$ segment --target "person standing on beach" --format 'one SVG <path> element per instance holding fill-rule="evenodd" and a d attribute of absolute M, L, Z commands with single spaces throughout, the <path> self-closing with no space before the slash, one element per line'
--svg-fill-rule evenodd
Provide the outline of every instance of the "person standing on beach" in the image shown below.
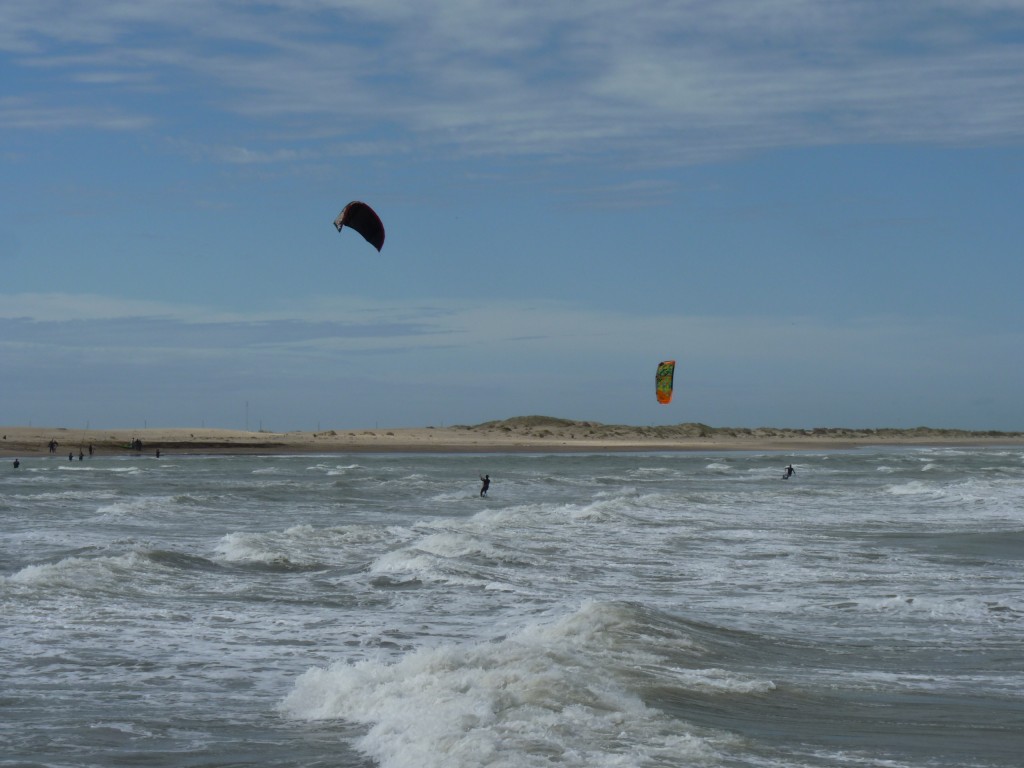
<path fill-rule="evenodd" d="M 480 492 L 480 497 L 486 497 L 489 488 L 490 482 L 489 475 L 484 475 L 479 478 L 482 482 L 482 486 Z"/>

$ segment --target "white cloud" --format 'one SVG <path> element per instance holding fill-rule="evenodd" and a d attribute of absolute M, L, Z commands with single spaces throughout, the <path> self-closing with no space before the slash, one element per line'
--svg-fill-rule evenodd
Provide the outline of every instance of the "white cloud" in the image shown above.
<path fill-rule="evenodd" d="M 789 1 L 662 2 L 636 7 L 617 0 L 579 4 L 528 2 L 502 6 L 446 0 L 382 3 L 278 0 L 259 5 L 148 1 L 143 3 L 27 2 L 0 10 L 0 43 L 14 67 L 47 67 L 52 75 L 90 84 L 102 106 L 68 115 L 69 126 L 91 121 L 99 128 L 145 128 L 146 119 L 122 117 L 118 89 L 154 81 L 171 90 L 198 89 L 209 107 L 264 121 L 288 120 L 294 132 L 304 120 L 312 135 L 321 136 L 328 120 L 336 137 L 389 127 L 400 147 L 410 140 L 487 154 L 630 152 L 643 145 L 663 161 L 695 159 L 772 146 L 863 141 L 986 142 L 1017 141 L 1024 132 L 1024 50 L 1003 40 L 1006 27 L 1024 24 L 1020 3 L 963 4 Z M 21 120 L 8 108 L 9 128 L 56 124 L 60 107 L 38 96 L 25 105 Z"/>
<path fill-rule="evenodd" d="M 252 355 L 272 357 L 286 352 L 293 356 L 376 352 L 454 350 L 471 355 L 487 349 L 489 355 L 511 358 L 511 368 L 555 359 L 596 361 L 605 358 L 677 356 L 717 366 L 776 364 L 821 365 L 847 359 L 863 369 L 903 368 L 933 375 L 957 355 L 969 357 L 980 341 L 973 331 L 934 320 L 910 320 L 897 317 L 866 317 L 856 321 L 833 324 L 802 317 L 704 316 L 659 313 L 631 314 L 587 309 L 561 302 L 435 301 L 414 304 L 352 297 L 326 297 L 304 300 L 300 306 L 268 308 L 245 313 L 227 313 L 200 307 L 87 295 L 23 294 L 0 296 L 0 320 L 8 329 L 4 337 L 24 350 L 33 344 L 52 350 L 83 348 L 121 349 L 127 363 L 141 347 L 174 350 L 247 349 Z M 990 333 L 982 343 L 988 355 L 993 342 Z M 1012 336 L 998 343 L 1015 343 Z"/>
<path fill-rule="evenodd" d="M 96 108 L 85 106 L 64 105 L 60 106 L 44 106 L 23 98 L 0 98 L 0 124 L 9 129 L 34 130 L 63 130 L 85 128 L 113 131 L 131 131 L 143 129 L 152 125 L 154 121 L 146 115 L 135 115 L 112 108 Z"/>

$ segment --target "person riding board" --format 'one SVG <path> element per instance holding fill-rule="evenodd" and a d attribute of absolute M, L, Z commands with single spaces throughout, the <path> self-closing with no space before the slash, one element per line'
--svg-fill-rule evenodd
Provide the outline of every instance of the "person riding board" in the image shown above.
<path fill-rule="evenodd" d="M 479 495 L 486 498 L 490 483 L 489 475 L 484 475 L 479 478 L 482 482 L 482 486 Z"/>

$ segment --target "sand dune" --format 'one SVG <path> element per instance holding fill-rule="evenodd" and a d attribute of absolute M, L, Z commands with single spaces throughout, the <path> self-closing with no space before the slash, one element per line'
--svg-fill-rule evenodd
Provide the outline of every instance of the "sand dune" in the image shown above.
<path fill-rule="evenodd" d="M 570 420 L 541 416 L 526 416 L 465 426 L 367 429 L 284 433 L 198 428 L 84 430 L 58 427 L 0 427 L 0 455 L 24 457 L 49 454 L 48 442 L 57 441 L 57 457 L 88 455 L 90 445 L 95 455 L 142 453 L 148 455 L 203 454 L 260 453 L 265 454 L 359 452 L 572 452 L 700 450 L 785 450 L 856 447 L 862 445 L 1024 445 L 1024 432 L 978 432 L 920 427 L 912 429 L 780 428 L 719 428 L 697 423 L 645 427 Z M 135 452 L 130 445 L 140 439 L 143 450 Z"/>

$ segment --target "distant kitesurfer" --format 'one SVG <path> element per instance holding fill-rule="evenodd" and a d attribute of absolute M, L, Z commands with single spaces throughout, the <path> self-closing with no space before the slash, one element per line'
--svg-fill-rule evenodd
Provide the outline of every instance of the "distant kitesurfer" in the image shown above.
<path fill-rule="evenodd" d="M 489 475 L 485 475 L 480 477 L 482 484 L 481 490 L 479 495 L 486 498 L 490 483 Z"/>
<path fill-rule="evenodd" d="M 20 461 L 19 459 L 15 459 L 13 463 L 13 467 L 16 469 L 20 466 Z"/>
<path fill-rule="evenodd" d="M 784 472 L 783 479 L 788 479 L 795 474 L 795 470 L 791 464 L 786 467 Z"/>

